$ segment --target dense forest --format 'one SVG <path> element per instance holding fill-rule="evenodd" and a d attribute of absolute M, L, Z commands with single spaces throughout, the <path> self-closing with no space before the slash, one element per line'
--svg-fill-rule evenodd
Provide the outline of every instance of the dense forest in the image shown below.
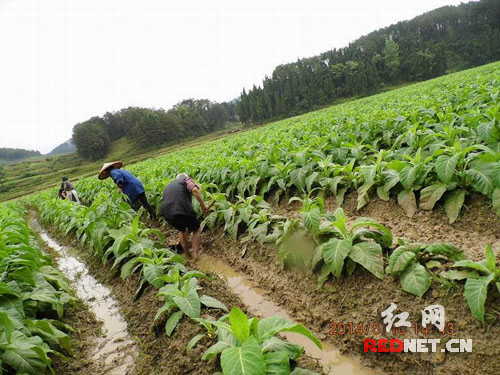
<path fill-rule="evenodd" d="M 20 161 L 32 157 L 41 156 L 39 151 L 14 148 L 0 148 L 0 162 L 7 162 L 7 163 Z"/>
<path fill-rule="evenodd" d="M 500 0 L 483 0 L 455 6 L 446 6 L 421 15 L 411 20 L 398 23 L 371 33 L 355 41 L 344 48 L 331 50 L 311 58 L 301 59 L 296 62 L 276 67 L 271 76 L 264 79 L 262 86 L 254 86 L 248 93 L 243 89 L 238 107 L 238 114 L 241 122 L 261 122 L 265 120 L 299 114 L 330 103 L 342 98 L 372 94 L 387 86 L 430 79 L 438 76 L 495 61 L 500 59 Z"/>
<path fill-rule="evenodd" d="M 148 149 L 157 147 L 184 139 L 209 133 L 223 128 L 226 123 L 238 121 L 235 103 L 218 103 L 203 99 L 199 100 L 187 99 L 177 104 L 170 110 L 130 107 L 114 112 L 109 112 L 100 117 L 94 117 L 84 122 L 77 124 L 73 129 L 73 136 L 72 140 L 80 156 L 87 159 L 97 159 L 105 157 L 109 149 L 111 142 L 125 136 L 138 147 Z"/>

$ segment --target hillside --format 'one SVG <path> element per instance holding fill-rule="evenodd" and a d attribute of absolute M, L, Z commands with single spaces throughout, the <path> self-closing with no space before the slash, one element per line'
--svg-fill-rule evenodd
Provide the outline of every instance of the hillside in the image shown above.
<path fill-rule="evenodd" d="M 119 139 L 111 143 L 108 155 L 104 158 L 93 161 L 86 161 L 74 153 L 45 157 L 39 156 L 37 160 L 21 162 L 4 166 L 6 182 L 0 186 L 0 202 L 21 197 L 34 192 L 55 186 L 60 183 L 61 176 L 66 175 L 73 180 L 97 174 L 104 162 L 112 160 L 121 160 L 127 164 L 158 156 L 171 151 L 215 139 L 231 133 L 241 131 L 241 126 L 234 125 L 227 128 L 202 137 L 194 138 L 145 152 L 137 147 L 125 137 Z"/>
<path fill-rule="evenodd" d="M 242 122 L 257 122 L 300 114 L 322 106 L 340 98 L 372 94 L 378 92 L 388 85 L 422 81 L 465 69 L 500 60 L 500 0 L 483 0 L 463 3 L 458 6 L 447 6 L 436 9 L 409 20 L 400 22 L 370 33 L 350 43 L 345 47 L 324 52 L 319 55 L 277 66 L 272 73 L 265 77 L 262 84 L 242 92 L 241 101 L 238 105 L 238 114 Z"/>
<path fill-rule="evenodd" d="M 16 163 L 27 159 L 31 159 L 36 158 L 42 156 L 39 151 L 14 148 L 0 148 L 0 164 L 5 163 L 5 164 L 12 163 Z"/>
<path fill-rule="evenodd" d="M 45 155 L 46 156 L 52 156 L 65 154 L 72 153 L 76 151 L 76 148 L 73 143 L 71 139 L 68 140 L 55 147 L 52 151 Z"/>

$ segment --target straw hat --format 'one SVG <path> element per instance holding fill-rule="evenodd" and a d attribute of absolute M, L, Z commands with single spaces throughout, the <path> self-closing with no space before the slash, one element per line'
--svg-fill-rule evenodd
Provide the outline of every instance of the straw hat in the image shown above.
<path fill-rule="evenodd" d="M 109 171 L 108 169 L 111 167 L 118 169 L 122 167 L 123 165 L 124 164 L 120 161 L 114 161 L 116 162 L 105 163 L 100 171 L 98 176 L 99 180 L 103 180 L 109 177 L 110 176 Z"/>

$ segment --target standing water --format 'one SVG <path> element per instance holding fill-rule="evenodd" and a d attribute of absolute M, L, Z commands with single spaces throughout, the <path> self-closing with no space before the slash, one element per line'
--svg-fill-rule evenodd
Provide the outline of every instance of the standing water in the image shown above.
<path fill-rule="evenodd" d="M 122 375 L 131 374 L 135 366 L 135 358 L 137 351 L 135 343 L 128 333 L 127 324 L 120 312 L 116 301 L 108 288 L 101 284 L 90 274 L 84 263 L 69 254 L 66 248 L 61 246 L 44 231 L 36 220 L 32 220 L 31 227 L 38 232 L 42 240 L 60 256 L 56 261 L 58 268 L 69 280 L 78 297 L 86 302 L 98 320 L 103 322 L 102 330 L 104 335 L 96 339 L 96 347 L 92 355 L 93 360 L 101 362 L 104 368 L 109 369 L 103 373 L 109 375 Z"/>
<path fill-rule="evenodd" d="M 293 320 L 285 310 L 278 306 L 268 299 L 264 297 L 265 291 L 256 286 L 242 274 L 235 271 L 228 265 L 210 256 L 204 254 L 200 256 L 199 265 L 203 271 L 215 273 L 225 280 L 232 291 L 239 296 L 252 313 L 260 317 L 279 316 L 287 319 L 293 322 Z M 306 354 L 313 358 L 319 360 L 325 372 L 330 375 L 371 375 L 380 374 L 379 372 L 362 366 L 359 362 L 352 358 L 343 355 L 329 343 L 322 342 L 323 350 L 320 349 L 308 339 L 303 336 L 296 333 L 287 332 L 282 334 L 289 342 L 303 346 Z"/>

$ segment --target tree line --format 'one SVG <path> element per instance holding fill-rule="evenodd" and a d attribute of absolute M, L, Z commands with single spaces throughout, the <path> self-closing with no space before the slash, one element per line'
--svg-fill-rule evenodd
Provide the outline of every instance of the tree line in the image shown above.
<path fill-rule="evenodd" d="M 28 158 L 32 157 L 41 156 L 40 152 L 35 150 L 30 150 L 14 148 L 0 148 L 0 161 L 11 162 L 19 161 Z"/>
<path fill-rule="evenodd" d="M 231 102 L 218 103 L 205 99 L 196 100 L 188 99 L 177 104 L 169 110 L 134 107 L 125 108 L 115 112 L 107 112 L 101 117 L 97 116 L 74 126 L 72 140 L 80 156 L 84 158 L 94 160 L 105 157 L 109 150 L 111 142 L 125 136 L 139 148 L 152 149 L 160 146 L 196 136 L 200 136 L 223 128 L 226 123 L 238 121 L 235 103 Z"/>
<path fill-rule="evenodd" d="M 271 119 L 295 115 L 329 104 L 338 99 L 375 93 L 387 86 L 430 79 L 438 76 L 495 61 L 500 59 L 500 0 L 484 0 L 455 6 L 445 6 L 419 16 L 409 21 L 403 21 L 371 33 L 355 41 L 344 48 L 331 50 L 314 57 L 301 59 L 296 62 L 276 67 L 270 77 L 265 77 L 261 86 L 254 86 L 250 91 L 243 90 L 238 106 L 238 116 L 243 123 L 260 122 Z"/>

